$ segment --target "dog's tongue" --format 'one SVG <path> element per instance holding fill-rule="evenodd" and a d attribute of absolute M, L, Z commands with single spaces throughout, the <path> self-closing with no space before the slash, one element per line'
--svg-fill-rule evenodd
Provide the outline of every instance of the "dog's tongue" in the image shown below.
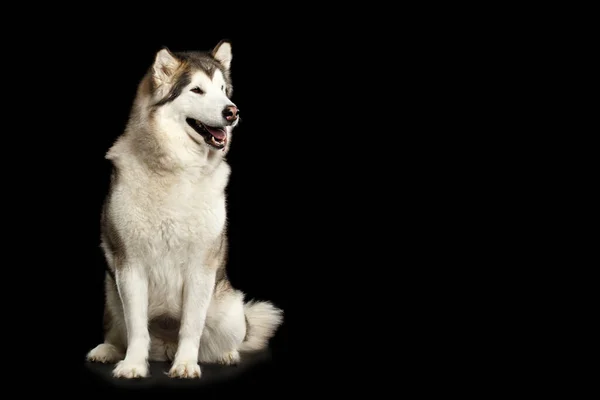
<path fill-rule="evenodd" d="M 225 139 L 226 135 L 226 133 L 224 129 L 222 128 L 218 128 L 210 127 L 205 125 L 206 128 L 216 139 L 221 140 Z"/>

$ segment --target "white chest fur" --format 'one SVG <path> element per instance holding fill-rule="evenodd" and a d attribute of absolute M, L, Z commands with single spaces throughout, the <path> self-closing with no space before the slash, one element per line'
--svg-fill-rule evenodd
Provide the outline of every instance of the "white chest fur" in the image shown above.
<path fill-rule="evenodd" d="M 149 287 L 149 315 L 170 314 L 176 316 L 180 313 L 181 301 L 181 290 L 188 268 L 202 268 L 206 253 L 220 238 L 226 223 L 226 207 L 224 191 L 230 170 L 227 164 L 223 163 L 211 175 L 201 178 L 191 174 L 181 174 L 164 179 L 136 179 L 133 174 L 125 174 L 117 179 L 110 202 L 110 211 L 116 229 L 125 247 L 126 258 L 144 271 L 148 279 Z"/>

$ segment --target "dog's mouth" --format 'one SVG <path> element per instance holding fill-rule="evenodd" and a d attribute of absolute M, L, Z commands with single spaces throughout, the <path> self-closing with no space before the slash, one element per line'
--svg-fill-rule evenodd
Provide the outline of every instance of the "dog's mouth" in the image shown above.
<path fill-rule="evenodd" d="M 227 142 L 227 134 L 225 128 L 219 127 L 212 127 L 208 126 L 197 120 L 191 118 L 187 118 L 186 121 L 196 132 L 204 138 L 205 142 L 216 149 L 220 149 L 224 148 Z"/>

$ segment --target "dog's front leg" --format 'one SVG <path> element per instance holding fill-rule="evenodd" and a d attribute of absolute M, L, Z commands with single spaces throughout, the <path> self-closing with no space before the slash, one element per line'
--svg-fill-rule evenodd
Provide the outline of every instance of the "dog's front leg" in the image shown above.
<path fill-rule="evenodd" d="M 200 378 L 201 372 L 198 362 L 200 339 L 205 326 L 205 322 L 208 309 L 213 293 L 215 281 L 215 271 L 202 265 L 198 265 L 192 267 L 188 272 L 184 281 L 182 312 L 178 348 L 174 358 L 173 364 L 169 372 L 169 376 L 181 378 Z"/>
<path fill-rule="evenodd" d="M 124 313 L 125 324 L 127 331 L 127 348 L 125 358 L 116 365 L 113 371 L 113 376 L 121 378 L 136 378 L 148 376 L 148 360 L 150 340 L 148 328 L 148 284 L 146 275 L 140 266 L 133 264 L 128 264 L 116 270 L 116 282 Z"/>

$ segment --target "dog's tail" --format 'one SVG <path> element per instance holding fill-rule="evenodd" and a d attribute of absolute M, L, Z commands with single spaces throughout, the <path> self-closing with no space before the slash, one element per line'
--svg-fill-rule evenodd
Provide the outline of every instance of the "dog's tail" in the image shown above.
<path fill-rule="evenodd" d="M 244 309 L 246 321 L 246 335 L 238 350 L 246 352 L 261 350 L 267 347 L 269 339 L 274 336 L 277 329 L 283 321 L 283 310 L 276 307 L 271 303 L 267 301 L 257 301 L 253 300 L 244 304 Z"/>

